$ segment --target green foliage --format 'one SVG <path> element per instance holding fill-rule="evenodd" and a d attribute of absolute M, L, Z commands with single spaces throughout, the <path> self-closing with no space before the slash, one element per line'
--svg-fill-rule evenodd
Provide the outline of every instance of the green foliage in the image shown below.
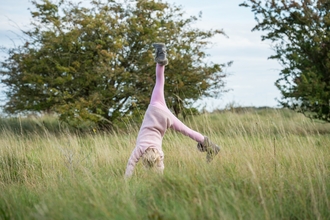
<path fill-rule="evenodd" d="M 315 1 L 305 0 L 296 1 L 288 0 L 267 0 L 262 3 L 261 1 L 249 0 L 240 5 L 250 7 L 258 23 L 252 30 L 263 31 L 262 40 L 271 40 L 275 45 L 275 55 L 270 57 L 272 59 L 277 59 L 283 67 L 280 74 L 281 78 L 278 79 L 275 84 L 281 92 L 283 97 L 280 101 L 283 106 L 288 107 L 304 114 L 309 117 L 319 119 L 330 122 L 330 2 L 327 0 L 319 0 Z"/>
<path fill-rule="evenodd" d="M 6 92 L 9 99 L 4 109 L 10 113 L 29 111 L 49 111 L 59 113 L 60 119 L 78 127 L 83 123 L 87 123 L 101 127 L 111 127 L 125 116 L 132 115 L 146 109 L 155 79 L 155 64 L 153 58 L 152 42 L 166 42 L 170 63 L 166 68 L 166 85 L 165 92 L 169 107 L 177 106 L 178 100 L 189 101 L 196 100 L 204 96 L 217 96 L 223 91 L 224 83 L 222 79 L 225 75 L 222 71 L 220 64 L 208 64 L 204 62 L 207 55 L 204 51 L 210 43 L 209 39 L 218 34 L 223 34 L 222 30 L 200 30 L 190 26 L 199 19 L 193 16 L 184 19 L 185 14 L 179 6 L 152 0 L 120 1 L 91 1 L 88 7 L 62 0 L 57 3 L 47 0 L 31 1 L 35 8 L 30 12 L 33 18 L 32 27 L 29 31 L 23 31 L 25 44 L 8 50 L 8 58 L 2 64 L 4 78 L 2 82 L 10 89 Z"/>

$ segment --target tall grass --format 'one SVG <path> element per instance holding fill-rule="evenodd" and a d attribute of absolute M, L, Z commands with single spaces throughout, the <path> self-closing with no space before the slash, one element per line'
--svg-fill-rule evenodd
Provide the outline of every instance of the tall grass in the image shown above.
<path fill-rule="evenodd" d="M 82 135 L 76 134 L 60 127 L 54 119 L 48 119 L 41 126 L 32 126 L 36 119 L 21 119 L 12 124 L 6 119 L 1 119 L 0 136 L 0 219 L 227 219 L 330 219 L 330 125 L 311 121 L 300 115 L 284 110 L 264 110 L 237 114 L 228 112 L 195 116 L 185 121 L 190 127 L 208 136 L 222 147 L 220 155 L 209 164 L 205 160 L 205 155 L 197 151 L 195 142 L 179 133 L 168 131 L 163 139 L 163 149 L 165 153 L 165 172 L 162 176 L 146 171 L 139 162 L 132 179 L 126 181 L 123 176 L 127 161 L 134 146 L 138 127 L 128 125 L 126 134 L 123 130 L 111 133 L 93 132 Z"/>

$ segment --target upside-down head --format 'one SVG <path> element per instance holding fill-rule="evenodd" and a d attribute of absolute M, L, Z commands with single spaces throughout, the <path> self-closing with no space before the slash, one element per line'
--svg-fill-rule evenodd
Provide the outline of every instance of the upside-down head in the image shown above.
<path fill-rule="evenodd" d="M 158 150 L 154 148 L 148 148 L 144 153 L 142 156 L 142 162 L 145 168 L 151 168 L 158 167 L 161 161 L 161 156 Z"/>

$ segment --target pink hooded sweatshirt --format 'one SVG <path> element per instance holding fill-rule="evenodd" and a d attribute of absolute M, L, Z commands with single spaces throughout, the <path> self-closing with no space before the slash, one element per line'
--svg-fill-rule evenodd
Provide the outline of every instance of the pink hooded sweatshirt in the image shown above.
<path fill-rule="evenodd" d="M 137 139 L 136 146 L 131 155 L 128 162 L 125 174 L 125 176 L 130 176 L 133 174 L 134 168 L 136 164 L 144 153 L 148 148 L 154 148 L 158 150 L 161 156 L 161 158 L 163 161 L 164 155 L 162 148 L 162 140 L 167 129 L 171 127 L 173 123 L 172 118 L 173 117 L 171 112 L 165 110 L 154 105 L 149 105 L 149 106 L 145 114 L 144 119 L 139 132 Z"/>

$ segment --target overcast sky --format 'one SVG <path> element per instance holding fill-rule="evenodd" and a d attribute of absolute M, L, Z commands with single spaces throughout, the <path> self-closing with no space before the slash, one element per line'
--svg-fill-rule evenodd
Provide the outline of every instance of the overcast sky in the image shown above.
<path fill-rule="evenodd" d="M 268 60 L 267 58 L 274 53 L 269 42 L 261 42 L 261 32 L 251 32 L 251 30 L 256 24 L 253 13 L 249 9 L 237 6 L 245 0 L 166 0 L 167 2 L 182 6 L 187 15 L 198 15 L 202 10 L 203 17 L 195 24 L 198 28 L 205 29 L 223 29 L 229 38 L 219 35 L 211 40 L 216 44 L 206 52 L 210 54 L 209 60 L 218 63 L 225 63 L 229 61 L 234 61 L 233 65 L 225 71 L 231 74 L 226 80 L 227 84 L 227 88 L 232 90 L 218 99 L 203 100 L 202 103 L 206 105 L 208 110 L 222 108 L 230 102 L 234 102 L 242 106 L 264 106 L 275 107 L 278 105 L 275 98 L 280 98 L 280 93 L 274 85 L 274 82 L 279 78 L 280 66 L 276 60 Z M 27 28 L 31 18 L 28 9 L 31 5 L 30 0 L 0 0 L 0 45 L 10 47 L 20 43 L 19 38 L 15 34 L 20 34 L 18 27 L 23 29 Z M 0 59 L 3 60 L 4 54 L 0 53 Z"/>

